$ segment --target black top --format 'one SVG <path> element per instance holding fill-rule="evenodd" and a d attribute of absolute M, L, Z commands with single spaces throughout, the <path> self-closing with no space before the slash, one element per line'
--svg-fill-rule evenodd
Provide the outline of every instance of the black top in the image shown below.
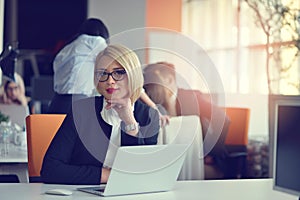
<path fill-rule="evenodd" d="M 100 114 L 103 106 L 103 97 L 92 97 L 76 101 L 73 105 L 73 109 L 67 115 L 65 119 L 51 143 L 44 158 L 41 173 L 41 177 L 44 183 L 67 184 L 100 184 L 102 167 L 106 154 L 112 129 L 112 126 L 106 123 L 102 118 Z M 138 137 L 131 136 L 121 130 L 121 146 L 140 145 L 151 145 L 156 144 L 159 131 L 159 116 L 157 111 L 138 100 L 135 104 L 134 111 L 134 115 L 140 126 Z M 120 127 L 124 127 L 123 121 Z"/>

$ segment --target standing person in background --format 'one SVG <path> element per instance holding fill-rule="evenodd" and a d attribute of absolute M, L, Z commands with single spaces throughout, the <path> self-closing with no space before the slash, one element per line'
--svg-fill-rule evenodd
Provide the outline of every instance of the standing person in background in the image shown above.
<path fill-rule="evenodd" d="M 89 18 L 83 22 L 78 32 L 71 41 L 62 48 L 56 56 L 53 62 L 54 76 L 54 88 L 55 94 L 51 101 L 48 111 L 49 113 L 66 114 L 72 105 L 72 102 L 78 99 L 85 98 L 93 95 L 94 94 L 93 73 L 96 54 L 107 46 L 109 35 L 108 27 L 99 19 L 93 18 Z"/>

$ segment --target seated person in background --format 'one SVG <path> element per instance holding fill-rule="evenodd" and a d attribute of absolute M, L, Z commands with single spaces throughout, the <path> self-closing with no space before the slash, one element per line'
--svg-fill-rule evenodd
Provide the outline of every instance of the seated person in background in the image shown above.
<path fill-rule="evenodd" d="M 97 55 L 94 72 L 94 82 L 97 90 L 101 96 L 90 97 L 74 102 L 72 110 L 70 109 L 65 119 L 51 143 L 45 155 L 41 171 L 41 177 L 44 183 L 69 184 L 98 184 L 107 182 L 116 151 L 119 146 L 140 145 L 152 145 L 157 144 L 157 139 L 159 131 L 159 114 L 156 110 L 138 100 L 144 83 L 143 75 L 140 62 L 136 54 L 126 47 L 118 45 L 110 45 Z M 127 163 L 135 165 L 139 163 Z"/>
<path fill-rule="evenodd" d="M 156 104 L 161 104 L 169 116 L 194 115 L 198 115 L 202 124 L 203 139 L 208 134 L 213 134 L 218 131 L 219 125 L 211 123 L 212 113 L 212 108 L 220 119 L 225 119 L 221 132 L 216 144 L 210 152 L 203 152 L 206 156 L 204 159 L 205 164 L 214 162 L 218 168 L 219 171 L 226 173 L 226 165 L 224 164 L 227 154 L 224 143 L 228 128 L 230 122 L 224 111 L 220 108 L 205 99 L 204 95 L 198 90 L 189 90 L 178 88 L 176 81 L 176 74 L 174 65 L 166 62 L 159 62 L 157 63 L 147 65 L 144 69 L 144 73 L 145 83 L 144 87 L 147 94 Z M 205 176 L 211 176 L 206 174 Z"/>
<path fill-rule="evenodd" d="M 15 81 L 9 80 L 5 80 L 4 78 L 1 88 L 1 95 L 0 102 L 6 104 L 15 104 L 19 105 L 28 106 L 29 98 L 28 99 L 25 95 L 25 88 L 24 83 L 22 78 L 19 74 L 15 73 Z"/>

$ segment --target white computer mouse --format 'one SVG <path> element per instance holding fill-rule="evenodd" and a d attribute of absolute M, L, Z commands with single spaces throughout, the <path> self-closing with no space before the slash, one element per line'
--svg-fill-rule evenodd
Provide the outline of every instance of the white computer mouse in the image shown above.
<path fill-rule="evenodd" d="M 72 195 L 73 192 L 71 190 L 65 189 L 51 189 L 49 190 L 48 190 L 44 193 L 54 195 L 60 195 L 67 196 Z"/>

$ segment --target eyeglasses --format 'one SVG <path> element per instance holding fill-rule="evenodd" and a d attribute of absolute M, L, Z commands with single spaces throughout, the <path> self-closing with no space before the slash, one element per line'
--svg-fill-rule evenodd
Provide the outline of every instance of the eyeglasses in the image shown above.
<path fill-rule="evenodd" d="M 110 73 L 103 71 L 97 71 L 95 72 L 95 76 L 96 80 L 98 80 L 100 82 L 104 82 L 108 80 L 109 76 L 110 76 L 116 81 L 122 81 L 120 80 L 124 79 L 125 75 L 126 75 L 126 71 L 124 70 L 116 70 Z"/>

